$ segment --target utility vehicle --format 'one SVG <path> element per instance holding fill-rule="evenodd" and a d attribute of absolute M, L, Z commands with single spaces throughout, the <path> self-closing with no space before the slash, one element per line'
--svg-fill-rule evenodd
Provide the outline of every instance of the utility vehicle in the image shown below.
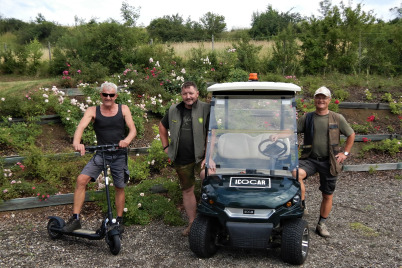
<path fill-rule="evenodd" d="M 260 249 L 268 249 L 276 246 L 281 248 L 281 257 L 285 262 L 293 264 L 303 264 L 307 258 L 309 246 L 309 230 L 307 222 L 302 219 L 301 194 L 300 185 L 297 179 L 298 173 L 298 151 L 295 96 L 301 87 L 290 83 L 249 81 L 217 84 L 210 86 L 207 90 L 212 93 L 211 111 L 206 158 L 206 176 L 202 183 L 200 203 L 197 208 L 198 215 L 191 227 L 189 238 L 190 249 L 199 257 L 204 258 L 213 256 L 221 246 Z M 216 165 L 215 170 L 208 169 Z"/>

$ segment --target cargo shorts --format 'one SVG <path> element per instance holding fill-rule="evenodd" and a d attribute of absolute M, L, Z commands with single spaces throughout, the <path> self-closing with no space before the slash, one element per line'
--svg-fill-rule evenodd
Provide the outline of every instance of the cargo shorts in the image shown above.
<path fill-rule="evenodd" d="M 319 190 L 324 194 L 328 195 L 332 195 L 335 190 L 337 178 L 339 177 L 331 175 L 330 170 L 330 164 L 329 159 L 324 161 L 320 161 L 312 158 L 303 159 L 299 160 L 299 167 L 305 171 L 306 171 L 307 177 L 311 176 L 318 172 L 320 179 L 320 185 Z"/>
<path fill-rule="evenodd" d="M 177 173 L 179 179 L 181 190 L 186 190 L 190 188 L 195 185 L 195 174 L 199 175 L 201 171 L 201 161 L 197 163 L 194 162 L 189 164 L 183 165 L 175 164 L 173 165 Z"/>
<path fill-rule="evenodd" d="M 129 173 L 127 163 L 127 154 L 126 153 L 122 154 L 106 154 L 105 157 L 106 165 L 110 165 L 110 170 L 113 181 L 114 186 L 118 188 L 124 188 L 129 179 Z M 103 170 L 103 157 L 99 154 L 95 154 L 83 169 L 81 173 L 82 174 L 90 176 L 92 181 L 94 183 Z"/>

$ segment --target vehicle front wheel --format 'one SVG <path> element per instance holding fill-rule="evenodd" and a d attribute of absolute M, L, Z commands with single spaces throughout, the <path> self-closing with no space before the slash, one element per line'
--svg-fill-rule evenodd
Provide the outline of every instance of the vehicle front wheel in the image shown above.
<path fill-rule="evenodd" d="M 120 237 L 118 234 L 112 235 L 107 234 L 105 238 L 110 250 L 113 255 L 118 255 L 120 251 L 121 247 L 121 244 Z"/>
<path fill-rule="evenodd" d="M 190 248 L 198 257 L 203 258 L 207 258 L 213 256 L 217 252 L 218 248 L 215 242 L 215 240 L 218 234 L 219 227 L 219 223 L 213 218 L 201 215 L 199 214 L 192 224 L 191 229 L 189 235 L 189 240 Z"/>
<path fill-rule="evenodd" d="M 281 251 L 281 257 L 283 261 L 291 264 L 300 265 L 304 263 L 306 259 L 308 254 L 309 244 L 309 233 L 308 224 L 305 220 L 299 219 L 284 222 L 282 234 Z"/>

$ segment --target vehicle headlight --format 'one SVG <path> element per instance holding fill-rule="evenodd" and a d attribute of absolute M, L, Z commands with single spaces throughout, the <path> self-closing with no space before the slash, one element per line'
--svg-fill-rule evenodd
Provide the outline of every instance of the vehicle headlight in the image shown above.
<path fill-rule="evenodd" d="M 299 196 L 298 194 L 294 196 L 292 200 L 293 204 L 299 203 L 301 199 L 300 194 Z"/>

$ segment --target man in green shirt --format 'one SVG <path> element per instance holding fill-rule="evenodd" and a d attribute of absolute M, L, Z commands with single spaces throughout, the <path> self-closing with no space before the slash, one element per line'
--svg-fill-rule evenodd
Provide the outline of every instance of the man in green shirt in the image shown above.
<path fill-rule="evenodd" d="M 297 129 L 298 133 L 304 133 L 304 142 L 302 155 L 299 164 L 299 180 L 302 192 L 301 197 L 303 206 L 305 206 L 305 188 L 303 180 L 313 175 L 318 172 L 320 177 L 320 190 L 322 193 L 322 200 L 320 210 L 320 217 L 315 231 L 321 236 L 326 237 L 330 236 L 325 222 L 331 212 L 334 192 L 338 175 L 342 169 L 342 164 L 346 159 L 349 154 L 354 142 L 355 134 L 353 130 L 342 115 L 333 112 L 328 109 L 331 99 L 331 93 L 329 89 L 325 87 L 321 87 L 314 93 L 314 102 L 316 109 L 314 112 L 303 115 L 298 121 Z M 347 137 L 343 152 L 339 146 L 340 133 Z"/>

